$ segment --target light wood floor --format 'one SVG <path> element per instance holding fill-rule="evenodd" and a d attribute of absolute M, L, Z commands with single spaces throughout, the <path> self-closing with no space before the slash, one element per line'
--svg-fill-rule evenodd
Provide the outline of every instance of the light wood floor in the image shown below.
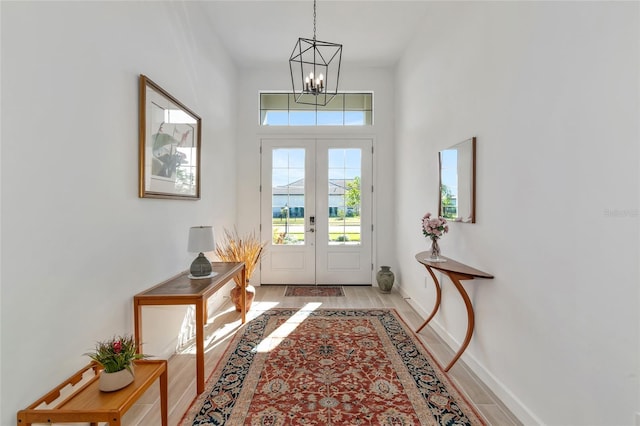
<path fill-rule="evenodd" d="M 401 296 L 395 289 L 389 294 L 381 294 L 376 287 L 358 286 L 344 286 L 345 297 L 284 297 L 286 286 L 259 286 L 257 291 L 255 300 L 248 315 L 248 320 L 259 315 L 261 311 L 275 307 L 300 307 L 313 302 L 322 302 L 321 308 L 369 308 L 380 307 L 395 308 L 411 328 L 415 329 L 423 320 Z M 194 347 L 185 348 L 171 358 L 168 365 L 169 383 L 169 426 L 177 425 L 196 396 Z M 521 424 L 484 384 L 479 381 L 460 359 L 449 371 L 450 376 L 484 416 L 490 425 L 517 425 Z M 231 337 L 240 326 L 240 316 L 228 302 L 215 312 L 209 312 L 209 321 L 205 329 L 206 377 L 210 375 L 219 358 L 227 346 Z M 126 415 L 123 421 L 123 425 L 157 426 L 161 424 L 160 417 L 158 385 L 152 387 Z M 427 326 L 418 336 L 441 363 L 446 365 L 455 353 Z"/>

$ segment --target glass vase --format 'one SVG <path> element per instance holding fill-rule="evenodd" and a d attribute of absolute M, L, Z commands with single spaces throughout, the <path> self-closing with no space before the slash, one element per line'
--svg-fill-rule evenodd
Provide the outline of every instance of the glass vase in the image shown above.
<path fill-rule="evenodd" d="M 438 244 L 438 239 L 436 238 L 432 238 L 431 241 L 432 241 L 431 248 L 431 252 L 429 260 L 432 261 L 437 262 L 442 261 L 440 248 Z"/>

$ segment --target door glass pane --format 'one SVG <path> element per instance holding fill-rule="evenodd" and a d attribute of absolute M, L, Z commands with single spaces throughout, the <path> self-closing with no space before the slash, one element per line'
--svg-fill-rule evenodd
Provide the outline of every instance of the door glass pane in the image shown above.
<path fill-rule="evenodd" d="M 329 176 L 328 199 L 329 212 L 328 213 L 329 245 L 360 245 L 361 241 L 360 195 L 361 191 L 361 149 L 329 149 L 328 176 Z"/>
<path fill-rule="evenodd" d="M 274 245 L 304 244 L 304 226 L 305 220 L 304 216 L 305 194 L 305 150 L 301 148 L 282 148 L 273 150 L 272 159 L 272 241 Z"/>

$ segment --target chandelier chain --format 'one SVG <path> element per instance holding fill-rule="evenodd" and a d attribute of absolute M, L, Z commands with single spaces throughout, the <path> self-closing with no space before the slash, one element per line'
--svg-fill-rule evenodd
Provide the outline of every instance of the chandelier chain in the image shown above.
<path fill-rule="evenodd" d="M 326 106 L 337 94 L 341 63 L 342 51 L 342 44 L 332 43 L 324 41 L 317 42 L 317 0 L 313 0 L 313 39 L 299 37 L 295 47 L 289 59 L 291 78 L 295 103 L 320 106 Z"/>

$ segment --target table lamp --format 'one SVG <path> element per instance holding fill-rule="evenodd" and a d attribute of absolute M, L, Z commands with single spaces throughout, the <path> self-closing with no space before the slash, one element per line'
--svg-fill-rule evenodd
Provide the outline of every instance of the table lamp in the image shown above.
<path fill-rule="evenodd" d="M 190 267 L 190 273 L 189 278 L 199 279 L 212 277 L 217 274 L 212 271 L 211 261 L 205 256 L 203 252 L 213 251 L 215 247 L 213 228 L 212 226 L 197 226 L 190 228 L 188 242 L 188 252 L 199 253 L 198 257 L 193 261 Z"/>

